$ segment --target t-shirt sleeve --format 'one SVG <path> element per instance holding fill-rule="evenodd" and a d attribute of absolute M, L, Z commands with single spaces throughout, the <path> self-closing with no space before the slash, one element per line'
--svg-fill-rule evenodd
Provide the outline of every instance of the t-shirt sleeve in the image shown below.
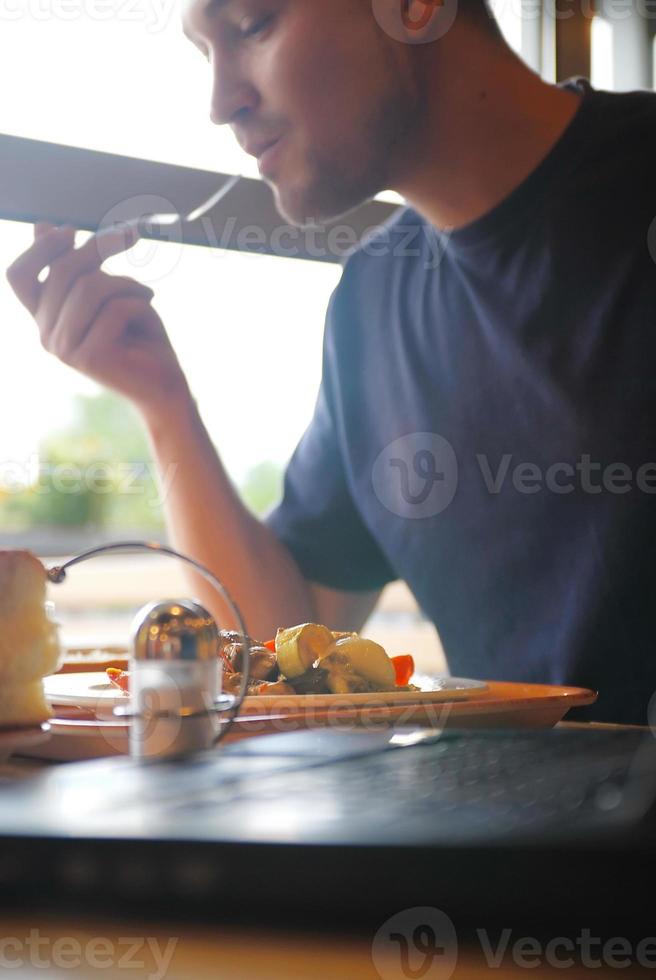
<path fill-rule="evenodd" d="M 286 470 L 282 503 L 266 517 L 266 522 L 291 553 L 304 576 L 310 581 L 343 591 L 365 591 L 379 589 L 397 577 L 360 515 L 347 483 L 336 425 L 332 394 L 334 373 L 338 369 L 336 357 L 329 340 L 335 307 L 334 296 L 329 308 L 324 349 L 323 376 L 313 417 Z"/>

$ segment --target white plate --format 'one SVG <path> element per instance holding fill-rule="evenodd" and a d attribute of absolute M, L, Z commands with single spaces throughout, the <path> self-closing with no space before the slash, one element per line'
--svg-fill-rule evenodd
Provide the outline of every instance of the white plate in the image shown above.
<path fill-rule="evenodd" d="M 14 754 L 50 739 L 50 726 L 45 722 L 44 724 L 20 728 L 0 729 L 0 762 L 4 762 Z"/>
<path fill-rule="evenodd" d="M 415 674 L 411 681 L 419 690 L 413 691 L 377 692 L 350 694 L 335 694 L 264 696 L 249 697 L 245 699 L 243 710 L 247 713 L 275 710 L 290 711 L 358 708 L 392 706 L 400 706 L 404 704 L 433 703 L 465 699 L 486 689 L 487 685 L 481 681 L 443 676 L 434 676 Z"/>
<path fill-rule="evenodd" d="M 44 688 L 46 699 L 51 706 L 58 705 L 95 709 L 101 706 L 109 708 L 123 704 L 129 701 L 129 695 L 125 694 L 109 681 L 106 672 L 73 672 L 61 674 L 52 675 L 44 679 Z"/>
<path fill-rule="evenodd" d="M 329 694 L 281 696 L 256 696 L 245 698 L 243 710 L 261 712 L 272 710 L 297 711 L 307 708 L 317 709 L 411 704 L 427 702 L 431 703 L 463 699 L 486 689 L 487 685 L 480 681 L 442 676 L 414 675 L 413 682 L 421 690 L 338 695 Z M 44 679 L 45 697 L 51 705 L 74 706 L 102 711 L 104 715 L 114 707 L 129 702 L 129 695 L 123 693 L 107 680 L 105 672 L 81 672 L 54 675 Z"/>
<path fill-rule="evenodd" d="M 78 761 L 127 754 L 129 750 L 129 726 L 126 722 L 79 721 L 54 718 L 50 721 L 51 737 L 49 741 L 32 749 L 26 749 L 25 754 L 29 757 L 58 762 Z"/>

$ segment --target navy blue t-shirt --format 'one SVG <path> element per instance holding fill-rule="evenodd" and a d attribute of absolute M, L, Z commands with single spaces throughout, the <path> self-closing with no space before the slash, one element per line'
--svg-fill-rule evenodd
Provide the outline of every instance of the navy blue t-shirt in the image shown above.
<path fill-rule="evenodd" d="M 287 469 L 284 501 L 267 519 L 309 580 L 342 590 L 370 590 L 403 578 L 439 631 L 453 674 L 491 679 L 578 685 L 600 690 L 598 705 L 579 716 L 645 724 L 656 679 L 656 222 L 656 94 L 596 92 L 580 81 L 581 107 L 560 140 L 532 174 L 492 211 L 449 236 L 406 208 L 349 258 L 327 314 L 323 377 L 315 414 Z"/>

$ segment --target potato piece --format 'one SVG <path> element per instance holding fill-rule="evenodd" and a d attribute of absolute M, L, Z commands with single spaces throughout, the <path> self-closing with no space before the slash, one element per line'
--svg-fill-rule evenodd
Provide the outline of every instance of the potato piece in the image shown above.
<path fill-rule="evenodd" d="M 318 660 L 323 656 L 334 643 L 333 635 L 326 627 L 315 624 L 302 624 L 302 625 L 287 629 L 279 629 L 277 633 L 275 643 L 280 671 L 284 677 L 292 678 L 302 675 Z"/>
<path fill-rule="evenodd" d="M 396 689 L 396 678 L 394 666 L 383 647 L 371 640 L 355 637 L 346 637 L 335 642 L 333 648 L 334 653 L 345 657 L 354 673 L 368 681 L 377 691 L 392 691 Z"/>
<path fill-rule="evenodd" d="M 332 693 L 337 695 L 359 693 L 370 693 L 370 685 L 363 677 L 355 673 L 349 668 L 336 666 L 327 672 L 327 686 Z"/>

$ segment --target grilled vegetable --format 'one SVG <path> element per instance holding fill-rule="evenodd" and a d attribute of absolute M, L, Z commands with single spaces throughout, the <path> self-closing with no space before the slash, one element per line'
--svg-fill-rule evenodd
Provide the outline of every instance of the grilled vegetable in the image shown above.
<path fill-rule="evenodd" d="M 321 694 L 330 693 L 330 688 L 327 683 L 328 675 L 327 671 L 319 667 L 312 667 L 303 674 L 291 679 L 288 683 L 292 686 L 296 694 Z"/>
<path fill-rule="evenodd" d="M 271 682 L 249 679 L 247 686 L 247 696 L 251 696 L 274 695 L 278 696 L 285 695 L 295 695 L 295 690 L 291 685 L 283 681 Z M 243 675 L 240 673 L 235 673 L 224 678 L 223 689 L 225 693 L 234 694 L 238 694 L 243 680 Z"/>
<path fill-rule="evenodd" d="M 404 687 L 408 685 L 415 670 L 415 664 L 412 656 L 407 654 L 393 657 L 391 659 L 396 675 L 396 685 L 399 687 Z"/>
<path fill-rule="evenodd" d="M 253 680 L 266 681 L 276 680 L 279 673 L 276 654 L 261 645 L 255 645 L 251 647 L 249 675 Z M 225 648 L 224 655 L 234 671 L 239 673 L 243 671 L 243 643 L 228 644 Z"/>
<path fill-rule="evenodd" d="M 276 636 L 276 650 L 280 671 L 284 677 L 289 679 L 297 677 L 305 673 L 315 662 L 325 655 L 334 642 L 333 634 L 326 627 L 314 624 L 304 624 L 290 629 L 279 629 Z"/>
<path fill-rule="evenodd" d="M 321 666 L 333 673 L 337 671 L 348 674 L 354 674 L 363 679 L 373 689 L 381 691 L 393 691 L 396 686 L 396 676 L 394 667 L 383 647 L 373 641 L 354 636 L 350 636 L 336 641 L 331 649 L 321 661 Z M 344 685 L 331 682 L 331 688 L 337 693 L 346 693 Z M 351 679 L 347 687 L 351 691 L 356 690 L 355 682 Z M 342 689 L 335 690 L 336 686 Z"/>
<path fill-rule="evenodd" d="M 125 693 L 129 693 L 129 672 L 114 668 L 106 668 L 106 673 L 110 682 Z"/>

